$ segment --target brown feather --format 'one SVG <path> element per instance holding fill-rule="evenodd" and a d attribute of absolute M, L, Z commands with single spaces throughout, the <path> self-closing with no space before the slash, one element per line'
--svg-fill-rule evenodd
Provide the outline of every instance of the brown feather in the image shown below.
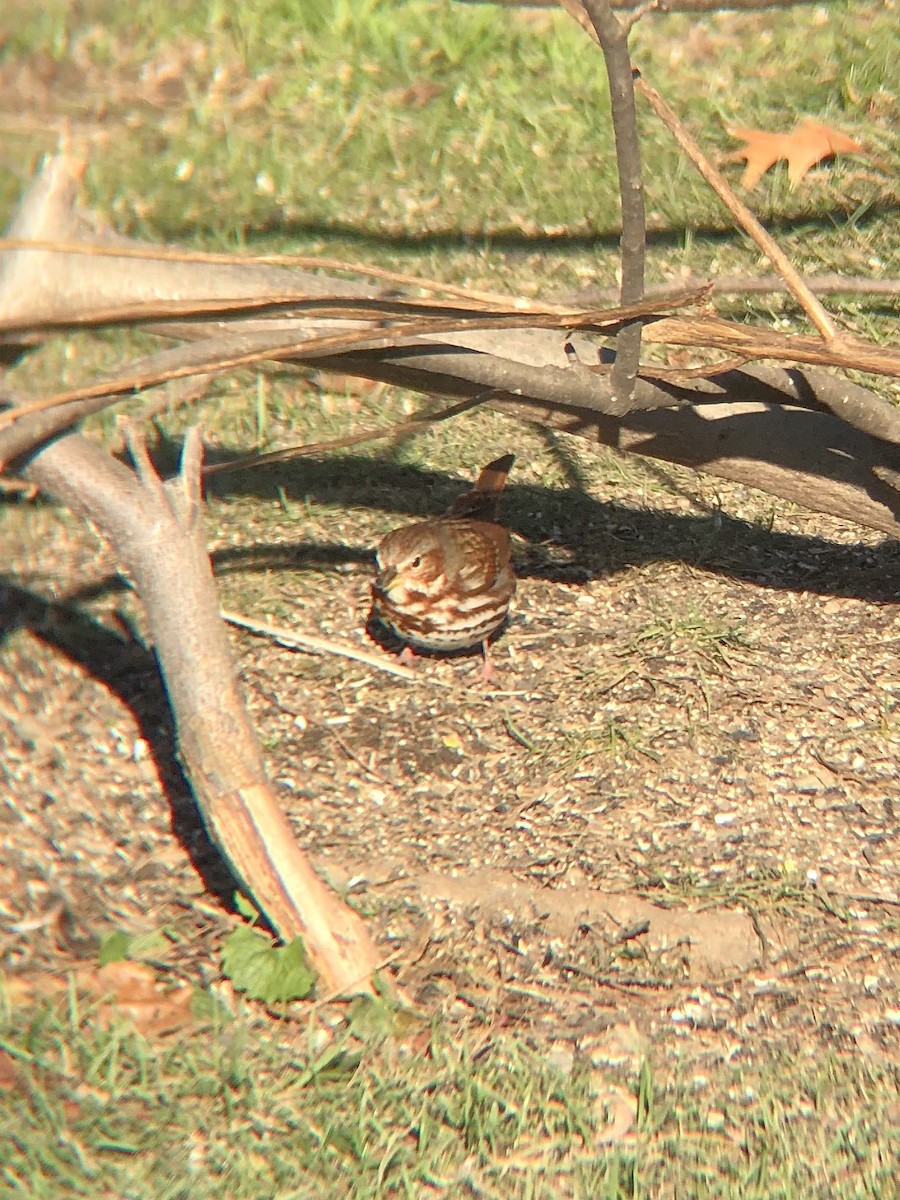
<path fill-rule="evenodd" d="M 372 588 L 374 613 L 410 645 L 430 650 L 447 651 L 466 649 L 484 644 L 505 622 L 516 585 L 511 563 L 511 543 L 508 530 L 496 522 L 498 500 L 515 457 L 508 453 L 483 468 L 473 489 L 459 497 L 446 517 L 431 519 L 392 531 L 380 543 L 377 552 L 378 569 Z"/>
<path fill-rule="evenodd" d="M 513 454 L 506 454 L 488 464 L 483 468 L 473 489 L 458 497 L 449 511 L 449 516 L 492 522 L 496 520 L 500 495 L 505 485 L 515 457 Z"/>

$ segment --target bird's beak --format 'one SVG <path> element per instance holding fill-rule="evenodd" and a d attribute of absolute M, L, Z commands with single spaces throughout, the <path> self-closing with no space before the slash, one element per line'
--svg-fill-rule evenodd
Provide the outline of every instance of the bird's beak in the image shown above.
<path fill-rule="evenodd" d="M 396 582 L 398 577 L 398 573 L 396 568 L 390 567 L 379 569 L 375 579 L 374 586 L 377 591 L 389 596 L 391 589 Z"/>

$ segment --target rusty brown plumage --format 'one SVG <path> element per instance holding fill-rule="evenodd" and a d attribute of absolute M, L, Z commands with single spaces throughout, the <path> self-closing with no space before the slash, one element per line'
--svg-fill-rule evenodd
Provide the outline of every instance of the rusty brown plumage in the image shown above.
<path fill-rule="evenodd" d="M 458 497 L 447 516 L 416 523 L 390 532 L 377 547 L 377 572 L 372 589 L 374 614 L 410 647 L 435 652 L 451 652 L 482 647 L 486 656 L 488 640 L 500 629 L 507 617 L 516 586 L 511 559 L 510 532 L 497 522 L 498 501 L 515 457 L 509 453 L 484 466 L 473 489 Z M 486 664 L 485 675 L 490 677 L 490 667 Z"/>

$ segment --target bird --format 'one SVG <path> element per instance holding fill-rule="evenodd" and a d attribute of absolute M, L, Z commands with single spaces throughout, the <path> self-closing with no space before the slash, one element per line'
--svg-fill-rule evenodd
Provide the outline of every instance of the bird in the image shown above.
<path fill-rule="evenodd" d="M 516 588 L 509 531 L 497 522 L 498 501 L 515 458 L 507 453 L 484 466 L 473 488 L 459 497 L 445 516 L 425 520 L 391 531 L 381 540 L 376 551 L 376 574 L 372 587 L 373 614 L 405 643 L 400 661 L 410 663 L 415 651 L 454 652 L 480 648 L 483 659 L 483 679 L 489 683 L 495 676 L 488 652 L 488 643 L 505 623 Z"/>

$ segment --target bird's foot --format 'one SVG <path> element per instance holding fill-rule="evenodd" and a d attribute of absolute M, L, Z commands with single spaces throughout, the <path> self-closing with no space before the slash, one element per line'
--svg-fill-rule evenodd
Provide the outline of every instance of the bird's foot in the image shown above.
<path fill-rule="evenodd" d="M 489 646 L 487 642 L 482 642 L 482 667 L 480 672 L 482 681 L 485 685 L 494 685 L 498 680 L 498 674 L 491 660 Z"/>

